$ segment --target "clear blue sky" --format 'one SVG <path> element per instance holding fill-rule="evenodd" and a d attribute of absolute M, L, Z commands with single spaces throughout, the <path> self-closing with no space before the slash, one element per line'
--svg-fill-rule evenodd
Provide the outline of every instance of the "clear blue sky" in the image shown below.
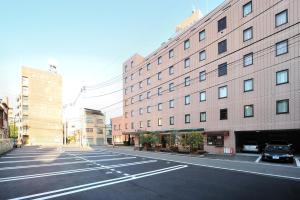
<path fill-rule="evenodd" d="M 48 69 L 48 58 L 55 58 L 58 62 L 58 71 L 64 78 L 64 104 L 75 98 L 77 91 L 82 84 L 91 84 L 101 82 L 120 74 L 122 62 L 132 55 L 137 52 L 145 56 L 158 47 L 165 41 L 174 34 L 176 25 L 189 15 L 194 7 L 199 8 L 205 14 L 220 4 L 223 0 L 110 0 L 104 1 L 98 0 L 1 0 L 0 25 L 0 96 L 8 96 L 14 99 L 19 92 L 20 66 L 24 65 L 42 69 Z M 107 102 L 97 99 L 98 105 L 93 108 L 102 107 L 119 100 L 118 96 L 111 96 Z M 106 91 L 95 91 L 92 95 L 100 94 Z"/>

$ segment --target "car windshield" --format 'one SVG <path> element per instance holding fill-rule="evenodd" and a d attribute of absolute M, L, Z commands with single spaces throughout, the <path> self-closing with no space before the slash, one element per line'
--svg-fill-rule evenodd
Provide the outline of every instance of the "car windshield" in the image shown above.
<path fill-rule="evenodd" d="M 290 149 L 290 147 L 286 145 L 269 145 L 266 147 L 266 151 L 289 151 Z"/>

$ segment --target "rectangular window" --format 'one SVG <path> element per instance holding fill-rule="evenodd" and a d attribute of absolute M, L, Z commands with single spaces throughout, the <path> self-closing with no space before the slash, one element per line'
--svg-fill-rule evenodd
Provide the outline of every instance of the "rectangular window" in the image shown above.
<path fill-rule="evenodd" d="M 158 74 L 158 80 L 161 80 L 162 78 L 162 72 L 158 72 L 157 76 Z"/>
<path fill-rule="evenodd" d="M 202 102 L 206 101 L 206 91 L 202 91 L 201 93 L 200 91 L 200 102 Z"/>
<path fill-rule="evenodd" d="M 288 23 L 288 10 L 285 10 L 275 15 L 275 23 L 276 27 L 283 25 L 287 23 Z"/>
<path fill-rule="evenodd" d="M 151 120 L 147 120 L 147 127 L 151 127 Z"/>
<path fill-rule="evenodd" d="M 205 39 L 205 30 L 201 30 L 203 31 L 199 32 L 199 41 L 201 41 Z"/>
<path fill-rule="evenodd" d="M 158 90 L 158 96 L 161 96 L 162 94 L 162 87 L 159 87 Z"/>
<path fill-rule="evenodd" d="M 199 55 L 199 61 L 204 61 L 206 58 L 206 51 L 204 50 L 200 52 Z"/>
<path fill-rule="evenodd" d="M 143 128 L 143 124 L 141 120 L 139 123 L 140 124 L 140 128 Z"/>
<path fill-rule="evenodd" d="M 227 63 L 223 63 L 219 65 L 218 66 L 218 74 L 219 78 L 221 76 L 227 75 Z"/>
<path fill-rule="evenodd" d="M 162 111 L 162 103 L 158 103 L 158 111 Z"/>
<path fill-rule="evenodd" d="M 142 87 L 142 81 L 140 81 L 139 84 L 139 89 L 143 88 Z"/>
<path fill-rule="evenodd" d="M 133 84 L 130 88 L 131 88 L 131 92 L 133 92 L 134 88 Z"/>
<path fill-rule="evenodd" d="M 276 72 L 276 85 L 285 84 L 289 82 L 289 80 L 288 69 L 284 70 L 283 70 Z"/>
<path fill-rule="evenodd" d="M 134 117 L 134 111 L 132 109 L 131 113 L 131 117 Z"/>
<path fill-rule="evenodd" d="M 206 112 L 200 112 L 200 122 L 206 122 Z"/>
<path fill-rule="evenodd" d="M 175 57 L 174 56 L 174 50 L 172 49 L 170 50 L 169 51 L 169 58 Z"/>
<path fill-rule="evenodd" d="M 127 82 L 127 77 L 125 77 L 124 79 L 125 85 Z"/>
<path fill-rule="evenodd" d="M 276 43 L 276 56 L 282 55 L 288 53 L 288 40 L 286 40 Z"/>
<path fill-rule="evenodd" d="M 142 101 L 142 95 L 143 94 L 139 95 L 139 101 Z"/>
<path fill-rule="evenodd" d="M 125 118 L 128 118 L 128 112 L 125 112 Z"/>
<path fill-rule="evenodd" d="M 224 145 L 224 136 L 220 136 L 208 135 L 207 138 L 207 145 L 221 147 L 225 146 Z"/>
<path fill-rule="evenodd" d="M 158 58 L 158 62 L 157 60 L 158 64 L 158 65 L 162 64 L 162 57 L 160 55 Z"/>
<path fill-rule="evenodd" d="M 24 86 L 22 88 L 22 95 L 27 96 L 28 96 L 29 92 L 29 91 L 28 87 Z"/>
<path fill-rule="evenodd" d="M 147 106 L 147 113 L 151 113 L 151 106 Z"/>
<path fill-rule="evenodd" d="M 227 51 L 227 40 L 224 40 L 218 43 L 218 54 L 219 54 L 223 53 Z"/>
<path fill-rule="evenodd" d="M 169 68 L 169 75 L 175 74 L 174 73 L 174 68 L 175 67 L 171 66 Z"/>
<path fill-rule="evenodd" d="M 254 91 L 253 90 L 253 79 L 247 79 L 249 80 L 244 80 L 244 92 Z"/>
<path fill-rule="evenodd" d="M 151 64 L 149 62 L 147 65 L 147 71 L 151 70 Z"/>
<path fill-rule="evenodd" d="M 220 109 L 220 120 L 227 120 L 228 118 L 227 108 L 223 109 Z"/>
<path fill-rule="evenodd" d="M 199 80 L 202 81 L 206 80 L 206 71 L 201 71 L 199 74 Z"/>
<path fill-rule="evenodd" d="M 227 90 L 227 86 L 223 86 L 218 88 L 219 90 L 219 99 L 223 98 L 227 98 L 228 93 Z"/>
<path fill-rule="evenodd" d="M 184 85 L 186 86 L 190 86 L 191 82 L 191 81 L 190 77 L 186 77 L 184 81 Z"/>
<path fill-rule="evenodd" d="M 131 104 L 135 103 L 134 102 L 134 98 L 131 98 Z"/>
<path fill-rule="evenodd" d="M 139 108 L 139 114 L 142 115 L 143 113 L 143 108 Z"/>
<path fill-rule="evenodd" d="M 150 99 L 151 97 L 151 91 L 148 91 L 147 94 L 147 99 Z"/>
<path fill-rule="evenodd" d="M 169 121 L 170 125 L 174 125 L 174 116 L 171 116 L 169 119 Z"/>
<path fill-rule="evenodd" d="M 248 66 L 253 64 L 253 53 L 249 53 L 249 54 L 244 55 L 243 59 L 244 67 Z"/>
<path fill-rule="evenodd" d="M 276 103 L 276 114 L 284 114 L 289 113 L 289 99 L 285 99 L 283 100 L 277 100 Z"/>
<path fill-rule="evenodd" d="M 147 79 L 147 85 L 150 85 L 151 84 L 151 80 L 149 76 Z"/>
<path fill-rule="evenodd" d="M 227 25 L 226 21 L 226 17 L 224 17 L 218 21 L 218 32 L 222 31 L 222 30 L 226 29 Z"/>
<path fill-rule="evenodd" d="M 253 38 L 253 27 L 252 27 L 245 29 L 243 32 L 243 40 L 244 42 L 249 40 Z"/>
<path fill-rule="evenodd" d="M 131 61 L 131 69 L 133 67 L 134 61 Z"/>
<path fill-rule="evenodd" d="M 28 77 L 22 76 L 22 85 L 24 86 L 28 86 L 29 82 L 29 81 Z"/>
<path fill-rule="evenodd" d="M 175 88 L 174 83 L 170 83 L 169 86 L 169 92 L 171 92 L 175 90 Z"/>
<path fill-rule="evenodd" d="M 158 126 L 162 126 L 162 118 L 158 118 Z"/>
<path fill-rule="evenodd" d="M 184 61 L 184 66 L 185 68 L 190 67 L 190 59 L 188 58 L 187 57 Z"/>
<path fill-rule="evenodd" d="M 185 121 L 186 125 L 188 123 L 190 123 L 190 114 L 185 114 Z"/>
<path fill-rule="evenodd" d="M 189 105 L 190 103 L 190 95 L 186 95 L 188 96 L 185 96 L 185 105 Z"/>
<path fill-rule="evenodd" d="M 174 108 L 175 106 L 174 99 L 170 100 L 169 101 L 169 108 Z"/>
<path fill-rule="evenodd" d="M 251 13 L 252 13 L 252 1 L 249 2 L 244 5 L 243 6 L 243 17 L 245 17 Z"/>
<path fill-rule="evenodd" d="M 133 78 L 134 74 L 131 74 L 131 80 L 133 80 Z"/>
<path fill-rule="evenodd" d="M 184 43 L 184 50 L 188 49 L 190 47 L 190 43 L 189 39 L 187 40 L 185 40 Z"/>
<path fill-rule="evenodd" d="M 245 105 L 244 108 L 244 118 L 253 117 L 254 117 L 254 106 L 252 105 Z"/>
<path fill-rule="evenodd" d="M 141 76 L 142 72 L 142 68 L 140 68 L 139 71 L 139 76 Z"/>
<path fill-rule="evenodd" d="M 127 88 L 125 88 L 124 93 L 126 96 L 127 94 Z"/>
<path fill-rule="evenodd" d="M 86 132 L 93 132 L 93 128 L 86 128 Z"/>
<path fill-rule="evenodd" d="M 124 71 L 127 72 L 128 68 L 127 64 L 126 66 L 125 64 Z"/>

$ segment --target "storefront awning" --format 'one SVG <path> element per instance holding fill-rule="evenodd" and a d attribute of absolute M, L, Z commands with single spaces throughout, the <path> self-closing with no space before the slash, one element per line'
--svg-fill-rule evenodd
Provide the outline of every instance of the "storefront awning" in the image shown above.
<path fill-rule="evenodd" d="M 205 131 L 204 134 L 208 136 L 229 136 L 229 131 Z"/>

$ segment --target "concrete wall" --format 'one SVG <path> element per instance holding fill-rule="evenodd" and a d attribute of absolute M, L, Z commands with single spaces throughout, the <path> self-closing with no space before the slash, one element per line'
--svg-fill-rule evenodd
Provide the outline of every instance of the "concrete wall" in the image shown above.
<path fill-rule="evenodd" d="M 12 139 L 0 139 L 0 155 L 1 155 L 13 149 L 13 143 Z"/>

